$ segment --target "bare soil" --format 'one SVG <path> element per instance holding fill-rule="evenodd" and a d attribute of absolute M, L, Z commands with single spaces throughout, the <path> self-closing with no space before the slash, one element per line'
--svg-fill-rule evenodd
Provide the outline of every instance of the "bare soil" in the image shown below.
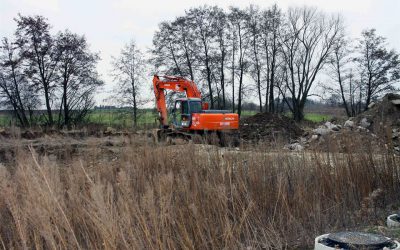
<path fill-rule="evenodd" d="M 295 139 L 303 134 L 303 130 L 296 124 L 294 120 L 284 116 L 276 114 L 268 113 L 258 113 L 256 115 L 242 119 L 240 123 L 240 134 L 242 139 L 246 141 L 255 142 L 273 142 L 277 140 L 282 140 L 288 143 L 291 139 Z"/>

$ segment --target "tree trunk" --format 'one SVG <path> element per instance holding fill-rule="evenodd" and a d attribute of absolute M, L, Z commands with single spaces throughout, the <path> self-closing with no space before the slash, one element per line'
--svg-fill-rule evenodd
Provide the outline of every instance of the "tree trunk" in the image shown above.
<path fill-rule="evenodd" d="M 274 35 L 273 49 L 272 60 L 270 70 L 271 71 L 269 80 L 269 112 L 273 113 L 275 112 L 274 95 L 275 76 L 275 72 L 276 56 L 276 36 Z"/>
<path fill-rule="evenodd" d="M 224 109 L 226 108 L 225 91 L 225 84 L 224 67 L 224 61 L 225 56 L 223 55 L 221 59 L 221 81 L 220 85 L 221 83 L 222 99 L 222 108 Z M 224 55 L 224 52 L 223 53 Z"/>
<path fill-rule="evenodd" d="M 238 113 L 239 117 L 241 116 L 242 106 L 242 91 L 243 75 L 243 69 L 242 67 L 244 66 L 241 66 L 240 73 L 239 83 L 238 100 Z"/>
<path fill-rule="evenodd" d="M 68 108 L 67 95 L 67 84 L 68 83 L 64 82 L 63 87 L 63 94 L 64 116 L 64 125 L 68 127 L 69 129 L 70 124 L 69 107 Z"/>
<path fill-rule="evenodd" d="M 211 75 L 211 71 L 209 66 L 208 57 L 206 60 L 207 79 L 209 91 L 210 101 L 211 109 L 215 108 L 214 107 L 214 102 L 212 86 Z"/>
<path fill-rule="evenodd" d="M 232 112 L 235 113 L 235 48 L 233 43 L 232 56 Z"/>
<path fill-rule="evenodd" d="M 369 76 L 367 90 L 367 94 L 366 101 L 364 109 L 364 111 L 368 110 L 368 107 L 371 101 L 372 92 L 371 88 L 372 80 L 372 76 L 370 73 Z"/>
<path fill-rule="evenodd" d="M 47 108 L 48 121 L 50 126 L 53 125 L 53 120 L 52 111 L 50 103 L 50 95 L 49 90 L 47 84 L 44 87 L 45 96 L 46 110 Z"/>

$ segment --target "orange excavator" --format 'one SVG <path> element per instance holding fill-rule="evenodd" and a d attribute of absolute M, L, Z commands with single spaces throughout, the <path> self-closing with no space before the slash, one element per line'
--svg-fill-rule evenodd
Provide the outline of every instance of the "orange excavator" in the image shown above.
<path fill-rule="evenodd" d="M 157 132 L 158 141 L 169 138 L 180 138 L 190 140 L 196 137 L 203 136 L 216 135 L 221 145 L 226 145 L 228 141 L 232 145 L 238 145 L 238 137 L 239 119 L 238 114 L 223 110 L 208 110 L 208 103 L 201 100 L 201 94 L 194 82 L 181 77 L 171 76 L 162 76 L 154 75 L 153 81 L 153 85 L 156 102 L 157 110 L 159 114 L 160 128 Z M 180 98 L 176 99 L 172 110 L 172 123 L 169 125 L 166 101 L 166 90 L 171 90 L 175 92 L 186 92 L 186 98 Z"/>

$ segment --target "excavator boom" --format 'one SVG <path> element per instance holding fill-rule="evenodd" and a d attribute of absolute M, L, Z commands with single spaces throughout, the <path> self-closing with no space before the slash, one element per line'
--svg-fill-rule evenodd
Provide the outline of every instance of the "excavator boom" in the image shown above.
<path fill-rule="evenodd" d="M 156 103 L 157 109 L 160 115 L 160 121 L 163 127 L 168 127 L 168 118 L 167 109 L 164 90 L 172 90 L 176 92 L 186 92 L 187 98 L 201 98 L 201 94 L 194 82 L 188 80 L 184 78 L 172 76 L 162 76 L 154 75 L 153 80 L 153 87 L 156 99 Z"/>

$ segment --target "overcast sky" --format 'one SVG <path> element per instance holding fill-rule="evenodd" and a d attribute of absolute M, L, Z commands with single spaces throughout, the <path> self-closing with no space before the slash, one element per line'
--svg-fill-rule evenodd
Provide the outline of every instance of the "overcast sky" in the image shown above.
<path fill-rule="evenodd" d="M 160 22 L 173 19 L 177 16 L 183 14 L 186 9 L 202 5 L 217 5 L 223 8 L 234 6 L 245 7 L 251 4 L 255 4 L 261 7 L 268 7 L 275 3 L 285 10 L 289 7 L 307 5 L 317 7 L 326 12 L 343 14 L 347 28 L 347 32 L 353 37 L 357 37 L 364 28 L 376 28 L 378 33 L 388 39 L 389 46 L 400 52 L 400 0 L 271 0 L 213 0 L 86 0 L 0 0 L 0 37 L 11 36 L 17 26 L 13 20 L 18 14 L 27 15 L 39 14 L 47 17 L 53 28 L 53 33 L 66 28 L 76 33 L 85 35 L 93 51 L 99 51 L 102 59 L 98 68 L 106 83 L 105 91 L 110 91 L 112 84 L 112 80 L 109 76 L 110 66 L 110 59 L 112 55 L 117 55 L 123 45 L 133 38 L 141 48 L 146 49 L 151 46 L 153 34 Z M 96 98 L 100 105 L 102 97 Z"/>

